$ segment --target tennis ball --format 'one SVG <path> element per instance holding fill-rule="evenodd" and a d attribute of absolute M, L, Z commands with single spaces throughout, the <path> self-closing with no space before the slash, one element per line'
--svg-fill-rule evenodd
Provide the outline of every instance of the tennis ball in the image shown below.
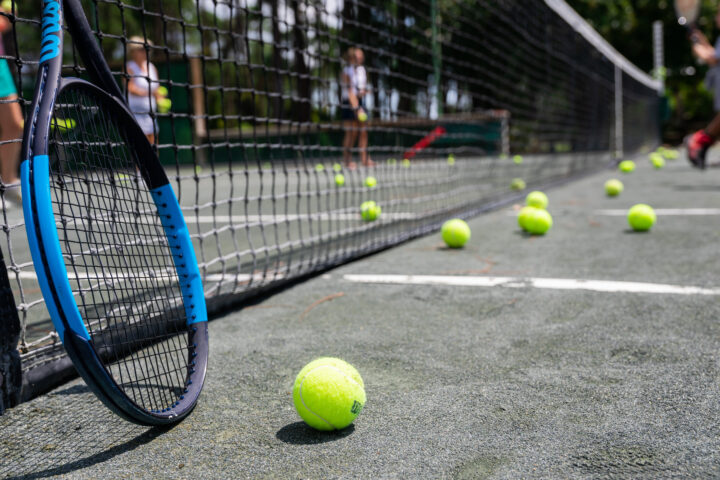
<path fill-rule="evenodd" d="M 336 174 L 334 179 L 337 186 L 343 186 L 345 182 L 345 178 L 343 174 Z"/>
<path fill-rule="evenodd" d="M 547 195 L 542 192 L 538 191 L 533 191 L 528 194 L 526 198 L 526 205 L 535 207 L 541 209 L 546 209 L 548 205 L 549 201 Z"/>
<path fill-rule="evenodd" d="M 452 154 L 450 154 L 447 159 L 447 164 L 451 166 L 455 164 L 455 156 Z"/>
<path fill-rule="evenodd" d="M 501 159 L 499 160 L 506 160 L 508 157 L 508 155 L 503 153 L 504 154 L 500 154 L 499 158 Z"/>
<path fill-rule="evenodd" d="M 543 235 L 552 227 L 553 223 L 552 217 L 545 209 L 535 208 L 535 210 L 528 214 L 524 222 L 524 229 L 529 233 L 535 235 Z"/>
<path fill-rule="evenodd" d="M 387 164 L 393 166 L 397 164 L 397 160 L 394 158 L 390 158 L 388 159 L 387 160 Z"/>
<path fill-rule="evenodd" d="M 367 113 L 361 110 L 357 115 L 358 121 L 362 123 L 367 121 L 368 119 L 368 117 Z"/>
<path fill-rule="evenodd" d="M 526 184 L 524 180 L 519 178 L 516 178 L 512 180 L 510 187 L 514 190 L 523 190 L 526 188 Z"/>
<path fill-rule="evenodd" d="M 364 383 L 358 371 L 345 361 L 336 358 L 324 357 L 315 360 L 309 363 L 300 371 L 295 380 L 293 390 L 293 399 L 296 410 L 300 416 L 309 426 L 322 431 L 340 430 L 348 426 L 355 420 L 362 410 L 366 402 Z"/>
<path fill-rule="evenodd" d="M 373 201 L 366 201 L 361 204 L 361 216 L 363 220 L 368 222 L 376 220 L 380 215 L 382 210 L 380 206 Z"/>
<path fill-rule="evenodd" d="M 195 173 L 198 174 L 202 173 L 203 169 L 201 165 L 196 165 L 195 168 Z"/>
<path fill-rule="evenodd" d="M 635 164 L 634 162 L 629 160 L 625 160 L 625 161 L 620 162 L 618 166 L 619 170 L 624 173 L 630 173 L 634 171 L 635 169 Z"/>
<path fill-rule="evenodd" d="M 524 230 L 526 230 L 526 224 L 528 220 L 534 213 L 538 208 L 530 206 L 524 206 L 519 212 L 517 220 L 518 220 L 518 225 Z"/>
<path fill-rule="evenodd" d="M 677 150 L 671 149 L 665 149 L 663 152 L 664 157 L 669 160 L 674 160 L 678 158 L 679 154 Z"/>
<path fill-rule="evenodd" d="M 377 184 L 377 180 L 376 178 L 372 176 L 368 176 L 365 180 L 365 186 L 369 188 L 372 188 L 376 186 Z"/>
<path fill-rule="evenodd" d="M 159 100 L 158 101 L 158 108 L 159 112 L 163 113 L 167 113 L 171 109 L 172 105 L 172 101 L 168 98 L 163 98 Z"/>
<path fill-rule="evenodd" d="M 159 86 L 157 89 L 157 91 L 160 96 L 167 97 L 169 93 L 168 89 L 167 88 L 163 86 Z"/>
<path fill-rule="evenodd" d="M 628 222 L 635 231 L 647 231 L 656 223 L 656 214 L 651 206 L 644 204 L 637 204 L 630 208 L 627 216 Z"/>
<path fill-rule="evenodd" d="M 448 247 L 453 248 L 462 248 L 469 240 L 471 236 L 471 230 L 467 223 L 461 219 L 452 219 L 447 221 L 442 225 L 441 232 L 442 238 Z"/>
<path fill-rule="evenodd" d="M 265 169 L 272 169 L 272 164 L 269 162 L 265 162 L 262 164 L 262 168 Z"/>
<path fill-rule="evenodd" d="M 337 173 L 341 172 L 343 168 L 341 164 L 339 163 L 334 163 L 333 168 L 333 170 Z"/>
<path fill-rule="evenodd" d="M 605 191 L 608 197 L 614 197 L 618 195 L 623 191 L 624 187 L 621 181 L 614 179 L 610 179 L 605 184 Z"/>
<path fill-rule="evenodd" d="M 9 12 L 12 10 L 12 1 L 10 0 L 4 0 L 0 5 L 0 6 L 4 11 Z"/>
<path fill-rule="evenodd" d="M 77 124 L 75 120 L 71 118 L 66 119 L 60 118 L 55 117 L 54 122 L 51 123 L 51 127 L 59 129 L 57 130 L 64 132 L 75 128 Z"/>
<path fill-rule="evenodd" d="M 115 178 L 119 184 L 126 184 L 130 182 L 131 181 L 131 177 L 129 175 L 121 173 L 116 173 Z"/>
<path fill-rule="evenodd" d="M 663 168 L 665 165 L 665 159 L 662 155 L 657 153 L 654 153 L 650 155 L 650 160 L 655 169 L 659 169 Z"/>
<path fill-rule="evenodd" d="M 402 166 L 407 168 L 411 166 L 411 162 L 410 159 L 406 158 L 403 158 L 402 162 Z"/>
<path fill-rule="evenodd" d="M 316 172 L 323 172 L 324 170 L 324 165 L 319 163 L 320 164 L 316 164 L 315 169 Z"/>
<path fill-rule="evenodd" d="M 520 155 L 516 155 L 512 157 L 515 164 L 522 164 L 523 162 L 523 157 Z"/>

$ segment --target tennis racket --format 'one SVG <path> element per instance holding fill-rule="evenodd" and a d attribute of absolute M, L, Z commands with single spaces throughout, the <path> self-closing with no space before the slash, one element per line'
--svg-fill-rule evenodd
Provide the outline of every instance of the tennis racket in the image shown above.
<path fill-rule="evenodd" d="M 192 411 L 203 387 L 208 355 L 207 315 L 200 275 L 188 230 L 177 200 L 155 152 L 121 99 L 116 83 L 110 93 L 84 80 L 61 77 L 63 42 L 63 8 L 60 0 L 43 0 L 42 42 L 36 87 L 23 138 L 21 173 L 25 224 L 37 277 L 55 328 L 78 372 L 103 403 L 124 419 L 147 426 L 175 423 Z M 92 61 L 109 70 L 101 54 Z M 94 40 L 81 48 L 97 53 Z M 85 62 L 90 72 L 97 66 Z"/>

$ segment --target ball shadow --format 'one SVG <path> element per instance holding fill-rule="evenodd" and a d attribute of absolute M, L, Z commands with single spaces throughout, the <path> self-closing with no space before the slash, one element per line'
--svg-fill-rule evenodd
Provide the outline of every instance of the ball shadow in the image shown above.
<path fill-rule="evenodd" d="M 629 228 L 629 229 L 624 230 L 624 232 L 623 233 L 631 235 L 633 234 L 636 235 L 644 235 L 649 234 L 650 230 L 642 231 L 637 231 Z"/>
<path fill-rule="evenodd" d="M 285 426 L 276 432 L 276 438 L 285 443 L 296 445 L 306 445 L 319 444 L 336 441 L 351 435 L 355 429 L 353 424 L 342 430 L 330 431 L 319 431 L 310 427 L 304 422 L 300 421 Z"/>

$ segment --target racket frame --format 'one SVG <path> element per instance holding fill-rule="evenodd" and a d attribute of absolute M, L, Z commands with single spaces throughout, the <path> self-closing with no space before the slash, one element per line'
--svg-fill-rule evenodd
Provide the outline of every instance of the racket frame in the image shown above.
<path fill-rule="evenodd" d="M 207 314 L 201 278 L 191 239 L 175 194 L 154 150 L 124 104 L 118 98 L 83 80 L 61 77 L 63 41 L 61 0 L 43 0 L 41 57 L 35 91 L 23 138 L 21 176 L 25 222 L 31 254 L 42 293 L 55 328 L 78 372 L 98 398 L 110 409 L 127 420 L 144 425 L 164 425 L 177 422 L 191 412 L 203 387 L 208 356 Z M 189 346 L 185 390 L 179 401 L 160 411 L 149 411 L 138 405 L 121 390 L 103 363 L 84 324 L 74 297 L 62 253 L 52 205 L 50 186 L 49 149 L 50 130 L 56 99 L 61 90 L 70 88 L 83 90 L 104 101 L 113 118 L 126 118 L 125 129 L 129 144 L 136 153 L 134 158 L 150 192 L 157 209 L 173 255 L 173 261 L 179 277 L 187 321 Z"/>

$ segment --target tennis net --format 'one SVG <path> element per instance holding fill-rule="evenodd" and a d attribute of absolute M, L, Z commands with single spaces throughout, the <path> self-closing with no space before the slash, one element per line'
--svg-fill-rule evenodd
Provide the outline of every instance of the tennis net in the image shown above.
<path fill-rule="evenodd" d="M 153 136 L 186 216 L 202 271 L 209 310 L 216 313 L 257 293 L 434 230 L 449 216 L 466 217 L 520 197 L 509 188 L 513 178 L 522 178 L 530 186 L 546 185 L 602 168 L 623 155 L 651 149 L 659 143 L 658 83 L 624 59 L 561 0 L 442 0 L 86 0 L 84 8 L 118 83 L 126 93 L 129 85 L 166 89 L 168 101 L 145 98 L 146 112 L 139 115 Z M 28 248 L 11 168 L 0 184 L 0 246 L 5 262 L 0 268 L 0 388 L 5 406 L 41 393 L 76 375 L 53 329 L 37 284 Z M 2 19 L 12 27 L 3 34 L 4 57 L 19 97 L 0 100 L 0 116 L 25 115 L 32 95 L 40 48 L 40 2 L 3 1 Z M 0 162 L 11 166 L 21 143 L 19 126 L 12 135 L 1 131 Z M 64 57 L 66 76 L 86 76 L 75 46 L 68 35 Z M 376 222 L 363 222 L 359 208 L 364 201 L 375 201 L 383 210 Z M 357 92 L 369 119 L 359 122 L 349 91 Z M 143 74 L 141 57 L 147 55 L 157 71 Z M 365 183 L 368 176 L 376 178 L 375 187 Z"/>

